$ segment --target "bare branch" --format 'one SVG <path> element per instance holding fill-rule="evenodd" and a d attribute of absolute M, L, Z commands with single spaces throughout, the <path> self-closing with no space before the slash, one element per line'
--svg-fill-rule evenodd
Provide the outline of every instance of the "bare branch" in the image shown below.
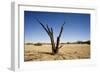
<path fill-rule="evenodd" d="M 48 25 L 49 24 L 46 24 L 48 32 L 50 33 L 50 29 Z"/>
<path fill-rule="evenodd" d="M 36 20 L 40 23 L 38 24 L 42 24 L 41 25 L 48 34 L 48 31 L 46 27 L 37 19 Z"/>
<path fill-rule="evenodd" d="M 63 27 L 65 23 L 65 21 L 61 27 L 60 34 L 59 32 L 59 36 L 60 38 L 63 30 Z"/>
<path fill-rule="evenodd" d="M 51 33 L 53 36 L 53 30 L 51 26 Z"/>

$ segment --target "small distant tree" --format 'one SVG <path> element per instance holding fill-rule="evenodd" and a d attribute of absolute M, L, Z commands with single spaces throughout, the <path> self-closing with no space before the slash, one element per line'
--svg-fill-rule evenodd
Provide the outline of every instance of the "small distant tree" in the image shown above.
<path fill-rule="evenodd" d="M 82 44 L 82 41 L 78 41 L 75 43 L 79 44 Z"/>
<path fill-rule="evenodd" d="M 67 42 L 67 44 L 70 44 L 70 42 Z"/>
<path fill-rule="evenodd" d="M 36 43 L 33 45 L 38 46 L 42 46 L 42 43 Z"/>
<path fill-rule="evenodd" d="M 60 42 L 61 34 L 62 36 L 63 27 L 65 23 L 66 22 L 63 23 L 61 27 L 60 32 L 57 38 L 57 42 L 56 40 L 57 43 L 55 45 L 54 39 L 54 35 L 52 27 L 50 28 L 46 23 L 46 26 L 37 19 L 38 23 L 41 25 L 48 35 L 50 37 L 52 49 L 52 54 L 54 54 L 54 55 L 58 53 L 60 48 L 63 47 L 61 46 L 63 45 L 59 46 Z"/>
<path fill-rule="evenodd" d="M 76 44 L 86 44 L 90 45 L 90 40 L 86 41 L 77 41 Z"/>
<path fill-rule="evenodd" d="M 89 45 L 90 45 L 90 40 L 84 42 Z"/>

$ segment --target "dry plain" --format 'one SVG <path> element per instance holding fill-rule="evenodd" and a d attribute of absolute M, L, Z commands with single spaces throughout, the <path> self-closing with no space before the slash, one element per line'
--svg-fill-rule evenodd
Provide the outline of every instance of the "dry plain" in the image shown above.
<path fill-rule="evenodd" d="M 82 59 L 89 59 L 90 57 L 90 45 L 86 44 L 63 44 L 63 47 L 59 49 L 59 53 L 55 55 L 52 55 L 52 51 L 51 46 L 50 44 L 43 44 L 40 46 L 38 46 L 30 44 L 27 45 L 26 43 L 24 46 L 24 60 L 25 62 L 32 61 L 42 61 L 57 60 L 67 60 Z"/>

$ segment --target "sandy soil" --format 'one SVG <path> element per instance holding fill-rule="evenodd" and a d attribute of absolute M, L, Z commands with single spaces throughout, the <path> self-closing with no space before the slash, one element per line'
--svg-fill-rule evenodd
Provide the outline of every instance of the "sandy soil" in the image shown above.
<path fill-rule="evenodd" d="M 40 46 L 30 45 L 25 45 L 24 48 L 25 46 L 24 51 L 24 59 L 25 63 L 27 61 L 40 61 L 55 60 L 66 60 L 81 59 L 89 59 L 90 57 L 90 45 L 84 44 L 64 44 L 62 48 L 60 48 L 59 53 L 55 55 L 52 55 L 51 45 L 44 45 Z"/>

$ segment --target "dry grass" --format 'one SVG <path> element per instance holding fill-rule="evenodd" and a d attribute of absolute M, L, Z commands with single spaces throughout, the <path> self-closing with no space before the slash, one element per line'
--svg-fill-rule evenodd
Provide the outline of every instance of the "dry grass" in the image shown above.
<path fill-rule="evenodd" d="M 40 61 L 55 60 L 64 60 L 79 59 L 89 59 L 90 57 L 90 45 L 84 44 L 64 44 L 62 48 L 59 50 L 59 54 L 53 55 L 52 54 L 51 45 L 44 45 L 40 46 L 30 45 L 25 45 L 24 54 L 24 61 Z"/>

